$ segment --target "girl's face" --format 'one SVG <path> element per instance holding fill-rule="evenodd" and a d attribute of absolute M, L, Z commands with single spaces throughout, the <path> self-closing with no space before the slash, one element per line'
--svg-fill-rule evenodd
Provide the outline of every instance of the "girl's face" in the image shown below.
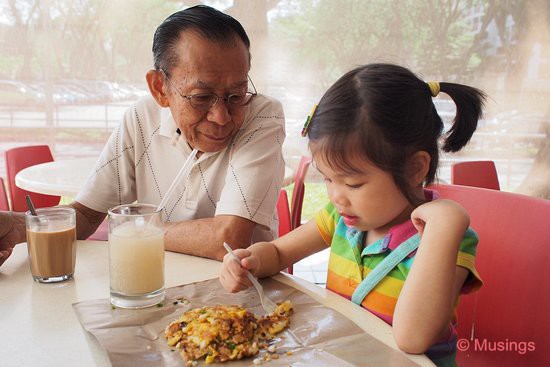
<path fill-rule="evenodd" d="M 334 170 L 322 159 L 314 159 L 318 169 L 323 176 L 326 184 L 329 198 L 339 212 L 347 226 L 356 228 L 362 231 L 371 231 L 384 234 L 393 226 L 408 220 L 413 208 L 398 188 L 391 175 L 369 162 L 359 158 L 354 159 L 355 166 L 359 168 L 357 173 L 351 173 Z"/>

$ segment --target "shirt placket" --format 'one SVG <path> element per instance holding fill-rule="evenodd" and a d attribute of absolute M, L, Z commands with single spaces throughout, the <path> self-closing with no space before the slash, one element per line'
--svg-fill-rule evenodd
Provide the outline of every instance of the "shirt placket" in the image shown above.
<path fill-rule="evenodd" d="M 348 278 L 348 286 L 352 287 L 356 286 L 357 281 L 361 282 L 363 275 L 363 269 L 361 257 L 361 245 L 363 241 L 364 233 L 354 228 L 349 228 L 346 233 L 347 241 L 353 254 L 355 261 L 354 261 L 356 268 L 356 273 L 360 275 L 361 279 Z"/>

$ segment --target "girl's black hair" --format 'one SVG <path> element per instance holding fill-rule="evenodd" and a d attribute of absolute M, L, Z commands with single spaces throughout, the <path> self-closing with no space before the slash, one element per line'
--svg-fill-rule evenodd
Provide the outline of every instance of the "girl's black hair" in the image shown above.
<path fill-rule="evenodd" d="M 348 172 L 356 172 L 360 169 L 353 161 L 357 155 L 361 156 L 392 175 L 395 183 L 412 205 L 417 206 L 426 200 L 413 195 L 414 189 L 408 182 L 408 158 L 418 151 L 426 151 L 431 157 L 430 166 L 424 184 L 431 184 L 435 179 L 439 158 L 438 142 L 443 132 L 443 123 L 434 106 L 430 89 L 427 84 L 406 68 L 390 64 L 368 64 L 357 68 L 347 73 L 328 89 L 320 101 L 311 120 L 307 133 L 310 140 L 310 147 L 314 154 L 318 153 L 333 168 Z M 456 152 L 466 145 L 472 136 L 481 117 L 485 98 L 484 92 L 475 88 L 459 84 L 441 82 L 440 91 L 449 95 L 456 105 L 456 114 L 451 128 L 445 136 L 442 149 L 447 152 Z"/>
<path fill-rule="evenodd" d="M 211 7 L 203 5 L 198 5 L 177 12 L 169 16 L 156 30 L 153 39 L 153 44 L 152 49 L 154 60 L 154 66 L 156 70 L 164 70 L 167 74 L 178 61 L 177 53 L 175 49 L 181 33 L 184 31 L 189 31 L 193 32 L 209 41 L 220 44 L 231 45 L 235 44 L 236 40 L 241 40 L 249 51 L 250 47 L 250 41 L 242 25 L 234 18 Z"/>

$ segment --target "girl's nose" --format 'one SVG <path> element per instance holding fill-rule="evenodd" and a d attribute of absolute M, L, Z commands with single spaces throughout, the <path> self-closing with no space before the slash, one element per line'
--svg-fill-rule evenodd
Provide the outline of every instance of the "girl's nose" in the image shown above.
<path fill-rule="evenodd" d="M 224 125 L 231 121 L 231 116 L 224 100 L 219 99 L 216 104 L 212 106 L 208 112 L 207 116 L 208 120 L 214 122 L 219 125 Z"/>
<path fill-rule="evenodd" d="M 349 201 L 346 196 L 343 188 L 337 187 L 338 186 L 333 184 L 329 186 L 328 190 L 328 194 L 330 199 L 332 203 L 339 207 L 344 207 L 349 205 Z"/>

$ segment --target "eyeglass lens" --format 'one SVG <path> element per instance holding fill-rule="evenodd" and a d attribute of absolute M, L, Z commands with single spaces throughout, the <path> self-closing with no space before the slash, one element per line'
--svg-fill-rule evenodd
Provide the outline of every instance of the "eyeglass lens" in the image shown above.
<path fill-rule="evenodd" d="M 196 108 L 201 108 L 208 109 L 214 106 L 221 98 L 225 101 L 228 106 L 237 107 L 243 106 L 249 103 L 254 93 L 249 92 L 243 95 L 231 95 L 227 97 L 223 98 L 218 96 L 214 94 L 197 94 L 189 96 L 188 98 L 192 106 Z"/>

